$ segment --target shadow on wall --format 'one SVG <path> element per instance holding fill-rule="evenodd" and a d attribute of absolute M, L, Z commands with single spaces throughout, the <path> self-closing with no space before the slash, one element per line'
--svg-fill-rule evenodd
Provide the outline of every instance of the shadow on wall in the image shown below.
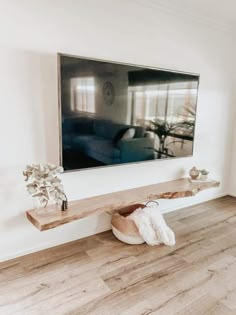
<path fill-rule="evenodd" d="M 42 106 L 44 118 L 45 143 L 46 155 L 45 157 L 47 162 L 50 162 L 59 165 L 59 111 L 58 88 L 58 81 L 57 56 L 56 52 L 55 55 L 50 54 L 46 55 L 40 55 L 40 67 L 41 71 L 40 74 L 41 84 Z"/>
<path fill-rule="evenodd" d="M 29 220 L 28 222 L 25 212 L 22 212 L 18 214 L 11 217 L 5 221 L 4 226 L 7 227 L 7 230 L 11 229 L 13 230 L 22 228 L 29 224 Z"/>

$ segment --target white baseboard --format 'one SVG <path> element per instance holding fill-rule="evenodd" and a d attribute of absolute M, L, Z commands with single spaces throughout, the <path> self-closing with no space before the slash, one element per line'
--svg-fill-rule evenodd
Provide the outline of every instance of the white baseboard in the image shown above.
<path fill-rule="evenodd" d="M 29 248 L 15 252 L 9 255 L 1 256 L 0 257 L 0 262 L 2 262 L 33 253 L 46 249 L 71 242 L 76 240 L 79 238 L 68 238 L 70 239 L 66 239 L 64 242 L 58 241 L 60 242 L 50 242 L 44 243 L 40 245 Z M 236 197 L 235 193 L 226 192 L 217 195 L 204 201 L 196 202 L 197 201 L 192 201 L 190 197 L 188 200 L 190 201 L 183 205 L 177 206 L 171 208 L 165 209 L 162 210 L 162 213 L 167 213 L 179 210 L 196 205 L 198 205 L 206 202 L 212 200 L 223 197 L 227 195 L 231 196 Z M 111 229 L 110 226 L 105 229 L 98 231 L 96 234 L 107 231 Z M 90 236 L 95 234 L 91 234 L 89 235 L 85 235 L 83 238 Z"/>
<path fill-rule="evenodd" d="M 211 198 L 206 199 L 208 200 L 197 202 L 191 202 L 191 201 L 183 205 L 168 209 L 162 211 L 163 215 L 165 213 L 168 213 L 176 211 L 189 207 L 196 205 L 199 205 L 209 201 L 224 197 L 228 195 L 233 196 L 231 195 L 230 194 L 225 192 L 225 193 L 218 194 L 218 195 Z M 235 196 L 236 198 L 236 195 Z"/>
<path fill-rule="evenodd" d="M 227 195 L 234 197 L 236 197 L 236 193 L 230 192 L 228 192 Z"/>
<path fill-rule="evenodd" d="M 92 234 L 84 235 L 85 236 L 81 238 L 75 237 L 70 237 L 62 242 L 61 240 L 59 241 L 51 242 L 53 241 L 43 243 L 39 245 L 33 246 L 35 247 L 30 247 L 22 250 L 16 251 L 15 252 L 11 254 L 5 255 L 0 256 L 0 262 L 2 262 L 6 261 L 20 257 L 37 252 L 43 250 L 51 248 L 68 243 L 84 238 L 97 234 L 110 230 L 110 226 L 108 226 L 107 229 L 105 229 L 101 230 L 96 233 Z"/>

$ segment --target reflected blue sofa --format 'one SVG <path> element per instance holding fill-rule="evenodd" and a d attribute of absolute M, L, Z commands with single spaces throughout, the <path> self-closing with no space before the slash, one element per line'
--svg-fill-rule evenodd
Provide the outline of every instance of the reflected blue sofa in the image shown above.
<path fill-rule="evenodd" d="M 154 157 L 152 148 L 154 148 L 154 139 L 152 138 L 145 137 L 145 128 L 141 126 L 135 126 L 116 123 L 109 120 L 101 119 L 90 117 L 76 117 L 72 118 L 67 118 L 63 120 L 62 128 L 63 140 L 63 148 L 75 150 L 84 154 L 104 164 L 115 164 L 131 162 L 135 162 L 153 159 Z M 126 139 L 114 142 L 115 138 L 120 131 L 131 127 L 135 129 L 135 136 L 131 139 Z"/>

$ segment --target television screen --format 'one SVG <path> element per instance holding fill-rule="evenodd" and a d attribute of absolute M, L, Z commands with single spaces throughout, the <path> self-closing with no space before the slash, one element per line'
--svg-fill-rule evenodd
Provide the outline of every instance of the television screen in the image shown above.
<path fill-rule="evenodd" d="M 128 163 L 133 163 L 189 156 L 193 155 L 194 132 L 195 126 L 197 98 L 199 79 L 199 75 L 152 68 L 76 57 L 58 54 L 59 68 L 60 109 L 61 137 L 61 163 L 66 171 L 71 170 Z"/>

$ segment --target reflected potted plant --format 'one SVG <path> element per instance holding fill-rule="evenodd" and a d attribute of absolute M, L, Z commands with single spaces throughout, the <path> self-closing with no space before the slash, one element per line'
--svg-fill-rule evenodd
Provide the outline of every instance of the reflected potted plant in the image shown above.
<path fill-rule="evenodd" d="M 57 206 L 60 206 L 62 211 L 66 210 L 68 207 L 67 199 L 61 179 L 57 176 L 63 172 L 63 168 L 60 166 L 58 166 L 48 163 L 44 164 L 37 164 L 27 165 L 25 170 L 22 172 L 25 177 L 25 181 L 29 183 L 26 185 L 28 193 L 33 197 L 33 201 L 35 208 L 44 207 L 44 208 L 48 205 L 49 201 L 55 202 Z"/>
<path fill-rule="evenodd" d="M 176 140 L 172 141 L 167 144 L 166 142 L 168 136 L 172 137 L 177 138 L 193 141 L 193 133 L 195 125 L 195 121 L 193 120 L 194 114 L 194 109 L 186 109 L 187 115 L 182 115 L 183 119 L 182 119 L 177 122 L 169 122 L 165 120 L 153 120 L 149 121 L 149 126 L 147 130 L 152 132 L 158 136 L 159 140 L 159 150 L 155 150 L 158 152 L 158 158 L 161 158 L 163 155 L 167 157 L 173 157 L 174 153 L 167 147 L 174 142 L 182 142 L 182 140 Z"/>
<path fill-rule="evenodd" d="M 165 156 L 173 156 L 173 152 L 170 152 L 166 146 L 166 139 L 171 132 L 173 128 L 173 126 L 167 122 L 165 121 L 150 121 L 151 125 L 149 129 L 149 131 L 151 131 L 155 133 L 158 136 L 160 145 L 159 146 L 158 154 L 158 158 L 162 158 L 161 157 L 163 153 Z"/>

